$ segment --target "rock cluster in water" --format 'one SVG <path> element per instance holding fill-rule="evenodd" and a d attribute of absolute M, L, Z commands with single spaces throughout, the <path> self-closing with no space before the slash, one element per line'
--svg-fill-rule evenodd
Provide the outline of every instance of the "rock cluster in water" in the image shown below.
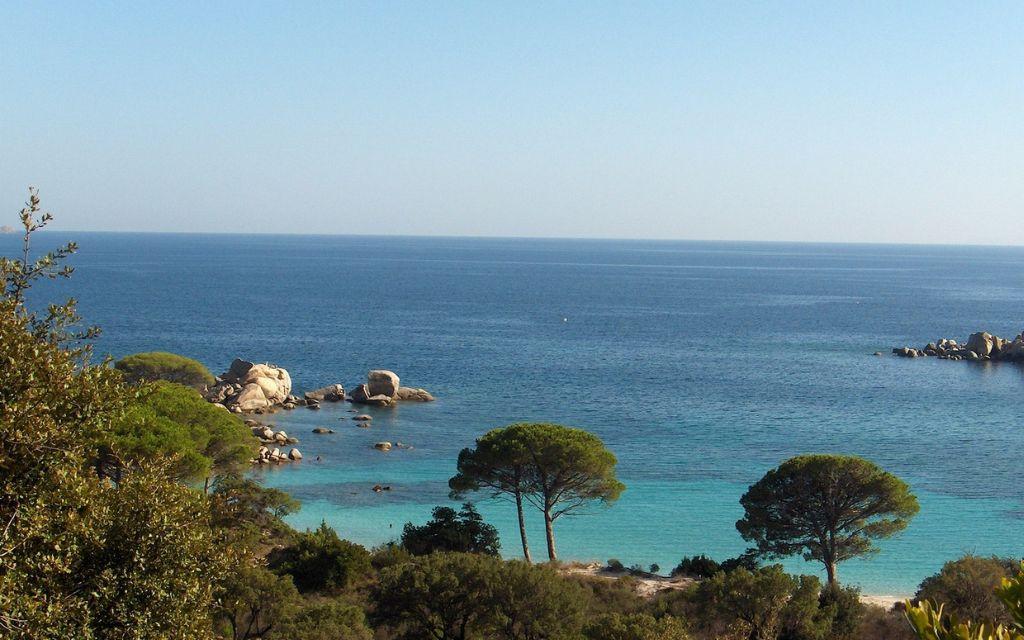
<path fill-rule="evenodd" d="M 309 409 L 319 409 L 322 402 L 338 402 L 346 400 L 355 403 L 379 406 L 390 406 L 400 401 L 430 402 L 435 399 L 426 389 L 400 386 L 400 377 L 390 370 L 371 370 L 367 375 L 367 382 L 359 385 L 347 396 L 343 384 L 337 383 L 305 392 L 301 398 L 292 394 L 291 375 L 284 368 L 269 364 L 259 364 L 235 358 L 228 370 L 216 379 L 214 384 L 206 389 L 203 394 L 207 400 L 235 413 L 271 413 L 280 409 L 291 410 L 303 405 Z"/>
<path fill-rule="evenodd" d="M 937 357 L 941 359 L 979 361 L 1024 361 L 1024 332 L 1013 339 L 1009 340 L 984 332 L 979 332 L 970 335 L 967 342 L 963 345 L 952 339 L 943 338 L 920 349 L 908 347 L 893 348 L 892 353 L 898 356 L 914 358 L 919 357 Z"/>

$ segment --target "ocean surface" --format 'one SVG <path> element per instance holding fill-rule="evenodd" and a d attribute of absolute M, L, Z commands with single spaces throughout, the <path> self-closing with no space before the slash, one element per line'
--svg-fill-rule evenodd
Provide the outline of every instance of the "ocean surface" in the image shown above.
<path fill-rule="evenodd" d="M 1024 330 L 1024 248 L 377 237 L 49 233 L 40 237 L 41 247 L 72 237 L 80 244 L 73 281 L 35 289 L 36 301 L 74 294 L 86 319 L 104 329 L 96 350 L 116 356 L 161 349 L 197 358 L 218 374 L 236 357 L 275 363 L 290 370 L 297 392 L 337 381 L 351 388 L 372 368 L 393 369 L 407 385 L 429 388 L 438 402 L 375 410 L 371 429 L 356 428 L 346 403 L 276 414 L 270 421 L 301 439 L 304 462 L 257 473 L 267 484 L 286 489 L 304 503 L 292 524 L 310 528 L 325 520 L 346 537 L 369 546 L 397 538 L 405 521 L 425 522 L 433 506 L 448 503 L 446 483 L 459 450 L 490 428 L 521 420 L 555 421 L 597 433 L 617 456 L 626 491 L 615 506 L 556 523 L 557 544 L 562 558 L 673 567 L 682 556 L 705 553 L 722 560 L 747 548 L 734 527 L 744 489 L 789 456 L 810 451 L 862 454 L 910 482 L 923 507 L 904 534 L 881 544 L 878 555 L 841 564 L 840 578 L 873 594 L 907 594 L 945 561 L 965 553 L 1024 555 L 1024 411 L 1024 367 L 871 355 L 982 329 L 1008 337 Z M 519 550 L 512 508 L 505 503 L 481 503 L 481 510 L 501 531 L 504 551 L 513 557 Z M 540 514 L 528 513 L 535 556 L 544 556 Z M 379 440 L 402 441 L 414 448 L 381 453 L 371 448 Z M 797 558 L 785 562 L 790 570 L 821 575 L 817 565 Z M 12 253 L 18 238 L 0 235 L 0 253 Z M 314 426 L 332 427 L 335 435 L 313 436 Z M 374 494 L 378 482 L 394 489 Z"/>

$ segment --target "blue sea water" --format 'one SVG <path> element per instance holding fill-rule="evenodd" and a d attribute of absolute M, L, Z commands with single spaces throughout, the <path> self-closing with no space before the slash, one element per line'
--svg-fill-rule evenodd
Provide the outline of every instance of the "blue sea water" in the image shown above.
<path fill-rule="evenodd" d="M 797 452 L 834 452 L 864 455 L 907 480 L 921 500 L 921 513 L 901 536 L 881 544 L 877 556 L 842 564 L 839 577 L 874 594 L 907 594 L 945 561 L 965 553 L 1023 555 L 1022 402 L 1024 367 L 874 356 L 873 352 L 983 329 L 1008 337 L 1024 329 L 1024 248 L 438 238 L 74 233 L 80 247 L 73 281 L 36 290 L 40 299 L 74 294 L 86 319 L 104 330 L 96 349 L 116 356 L 157 349 L 190 355 L 220 373 L 235 356 L 286 366 L 299 391 L 339 381 L 351 387 L 371 368 L 392 368 L 410 385 L 431 389 L 438 402 L 375 410 L 371 429 L 357 428 L 345 403 L 276 414 L 271 421 L 301 439 L 304 462 L 258 473 L 267 484 L 288 490 L 304 503 L 293 524 L 310 528 L 325 520 L 350 539 L 370 545 L 396 538 L 405 521 L 425 521 L 433 505 L 448 503 L 446 483 L 459 450 L 490 428 L 521 420 L 555 421 L 592 430 L 615 452 L 627 490 L 617 505 L 557 524 L 558 547 L 563 558 L 672 566 L 683 556 L 704 553 L 723 559 L 747 547 L 734 528 L 743 491 L 769 469 Z M 501 529 L 506 554 L 519 551 L 512 510 L 504 503 L 482 504 L 482 512 Z M 531 512 L 529 529 L 537 556 L 543 556 L 542 522 Z M 371 447 L 378 440 L 403 441 L 415 448 L 381 453 Z M 785 563 L 793 571 L 820 574 L 817 565 L 796 558 Z M 1 236 L 0 253 L 12 252 L 17 238 Z M 50 246 L 68 235 L 53 231 L 41 243 Z M 314 437 L 314 426 L 329 426 L 338 433 Z M 391 492 L 371 492 L 377 483 L 393 486 Z"/>

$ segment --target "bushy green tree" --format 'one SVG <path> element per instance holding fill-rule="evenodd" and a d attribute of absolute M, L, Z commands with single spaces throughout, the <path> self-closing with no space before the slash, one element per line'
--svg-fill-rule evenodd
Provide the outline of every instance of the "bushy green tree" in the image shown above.
<path fill-rule="evenodd" d="M 669 616 L 658 618 L 646 613 L 622 615 L 617 613 L 603 614 L 588 624 L 585 630 L 585 637 L 589 640 L 690 640 L 685 624 L 677 618 Z"/>
<path fill-rule="evenodd" d="M 733 634 L 751 640 L 778 640 L 787 629 L 791 635 L 816 637 L 813 631 L 816 623 L 819 581 L 811 576 L 794 577 L 785 573 L 780 565 L 773 565 L 752 572 L 742 568 L 727 572 L 719 572 L 699 584 L 695 594 L 695 610 L 702 627 L 713 635 Z"/>
<path fill-rule="evenodd" d="M 577 584 L 566 580 L 550 567 L 535 567 L 521 561 L 510 561 L 497 564 L 495 574 L 490 586 L 489 601 L 492 607 L 494 637 L 504 638 L 508 640 L 547 640 L 576 638 L 582 626 L 586 602 L 586 591 Z"/>
<path fill-rule="evenodd" d="M 919 509 L 917 500 L 903 481 L 869 461 L 853 456 L 825 455 L 801 455 L 788 460 L 750 487 L 740 500 L 746 515 L 735 524 L 744 539 L 755 543 L 759 552 L 767 557 L 782 557 L 800 554 L 807 560 L 820 561 L 825 567 L 829 583 L 837 583 L 837 563 L 875 551 L 872 541 L 891 536 L 903 530 Z"/>
<path fill-rule="evenodd" d="M 335 531 L 324 522 L 315 530 L 297 534 L 295 543 L 270 555 L 270 566 L 276 572 L 290 575 L 300 592 L 319 591 L 332 591 L 345 588 L 351 580 L 370 571 L 370 554 L 363 546 L 339 538 Z"/>
<path fill-rule="evenodd" d="M 88 640 L 210 638 L 211 587 L 223 556 L 215 548 L 204 496 L 165 478 L 162 468 L 145 468 L 117 483 L 101 480 L 93 471 L 97 446 L 109 440 L 112 426 L 135 401 L 134 389 L 122 385 L 119 374 L 105 365 L 91 365 L 88 345 L 77 342 L 95 335 L 95 330 L 79 330 L 73 301 L 46 307 L 45 314 L 28 310 L 26 296 L 36 279 L 71 275 L 60 262 L 75 250 L 73 243 L 34 260 L 30 258 L 30 236 L 50 220 L 49 214 L 40 214 L 38 195 L 34 190 L 21 214 L 24 231 L 22 259 L 0 258 L 3 293 L 0 303 L 0 471 L 0 636 L 20 639 L 83 638 Z"/>
<path fill-rule="evenodd" d="M 500 547 L 498 532 L 494 527 L 486 523 L 471 503 L 465 503 L 459 513 L 449 507 L 440 506 L 433 509 L 431 520 L 420 527 L 406 522 L 401 538 L 401 545 L 413 555 L 423 555 L 437 551 L 449 551 L 498 555 Z"/>
<path fill-rule="evenodd" d="M 116 362 L 114 367 L 122 372 L 127 382 L 134 384 L 144 382 L 167 381 L 201 390 L 215 381 L 214 377 L 206 367 L 198 361 L 176 354 L 164 352 L 145 352 L 127 356 Z"/>
<path fill-rule="evenodd" d="M 321 599 L 304 603 L 298 611 L 283 620 L 267 637 L 272 640 L 372 640 L 373 634 L 367 625 L 364 610 L 359 606 L 330 599 Z"/>
<path fill-rule="evenodd" d="M 108 450 L 114 461 L 114 466 L 134 465 L 155 458 L 172 458 L 176 461 L 171 470 L 173 478 L 184 480 L 202 480 L 221 473 L 229 473 L 240 470 L 254 454 L 255 442 L 250 431 L 240 418 L 206 401 L 193 389 L 176 383 L 157 382 L 141 390 L 142 398 L 123 418 L 115 422 Z"/>
<path fill-rule="evenodd" d="M 299 510 L 300 505 L 298 501 L 285 492 L 278 489 L 263 486 L 254 480 L 239 475 L 227 474 L 218 477 L 213 483 L 210 498 L 212 525 L 217 529 L 226 532 L 233 545 L 252 549 L 260 545 L 272 545 L 290 542 L 294 531 L 282 520 L 286 516 Z"/>
<path fill-rule="evenodd" d="M 246 561 L 233 564 L 221 578 L 215 613 L 216 625 L 221 636 L 235 640 L 251 640 L 265 637 L 297 614 L 302 604 L 302 600 L 290 576 L 275 574 L 263 566 Z"/>
<path fill-rule="evenodd" d="M 967 555 L 959 559 L 946 562 L 938 573 L 923 580 L 915 596 L 916 601 L 929 601 L 944 605 L 944 611 L 961 619 L 1000 624 L 1012 623 L 1009 613 L 995 592 L 1003 580 L 1014 576 L 1017 562 L 1004 558 Z"/>
<path fill-rule="evenodd" d="M 585 605 L 585 592 L 549 567 L 536 567 L 523 562 L 506 562 L 487 555 L 440 552 L 419 557 L 383 570 L 374 596 L 375 618 L 378 624 L 388 628 L 396 638 L 451 640 L 490 639 L 520 640 L 565 639 L 578 637 Z"/>
<path fill-rule="evenodd" d="M 912 628 L 920 640 L 1024 640 L 1024 564 L 1020 572 L 1011 579 L 1004 579 L 995 592 L 1006 608 L 1011 621 L 1008 625 L 996 624 L 983 621 L 961 620 L 957 616 L 946 613 L 943 606 L 925 600 L 916 605 L 909 601 L 905 603 L 906 616 Z"/>

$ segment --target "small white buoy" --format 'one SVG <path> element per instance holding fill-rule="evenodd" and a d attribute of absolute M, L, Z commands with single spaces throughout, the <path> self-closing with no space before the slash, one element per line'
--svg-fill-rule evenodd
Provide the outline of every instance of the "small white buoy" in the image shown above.
<path fill-rule="evenodd" d="M 563 322 L 568 322 L 568 318 L 566 317 L 564 317 L 563 320 Z"/>

